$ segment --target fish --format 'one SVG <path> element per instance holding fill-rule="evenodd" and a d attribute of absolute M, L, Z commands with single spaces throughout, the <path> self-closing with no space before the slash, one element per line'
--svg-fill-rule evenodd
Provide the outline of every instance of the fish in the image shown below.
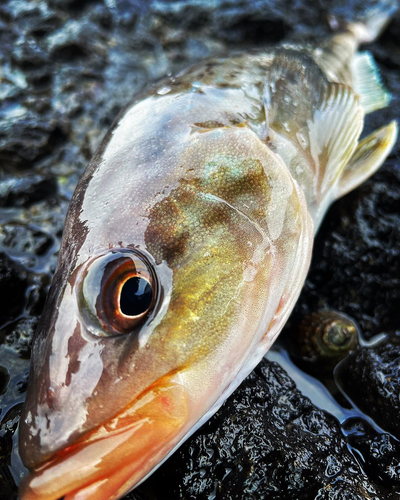
<path fill-rule="evenodd" d="M 390 98 L 381 83 L 372 55 L 358 51 L 360 44 L 376 38 L 389 17 L 387 12 L 376 15 L 371 22 L 354 22 L 318 45 L 291 43 L 208 60 L 157 83 L 136 96 L 111 127 L 77 185 L 68 210 L 57 267 L 33 344 L 29 385 L 19 427 L 19 449 L 22 460 L 30 472 L 20 485 L 21 500 L 107 500 L 120 498 L 146 478 L 219 408 L 268 351 L 290 315 L 308 273 L 314 236 L 329 205 L 364 182 L 384 162 L 396 141 L 398 129 L 396 120 L 361 139 L 365 115 L 388 105 Z"/>

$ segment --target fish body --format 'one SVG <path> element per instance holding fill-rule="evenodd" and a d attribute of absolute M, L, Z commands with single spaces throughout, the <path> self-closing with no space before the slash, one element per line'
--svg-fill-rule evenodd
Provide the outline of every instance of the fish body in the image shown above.
<path fill-rule="evenodd" d="M 279 333 L 295 303 L 308 271 L 314 234 L 329 204 L 364 181 L 382 164 L 396 140 L 397 128 L 395 121 L 360 141 L 365 114 L 388 104 L 388 96 L 381 86 L 370 55 L 357 53 L 359 42 L 367 38 L 358 24 L 318 46 L 289 45 L 207 61 L 142 93 L 120 116 L 106 136 L 78 184 L 68 212 L 58 265 L 34 342 L 29 388 L 20 426 L 20 453 L 31 473 L 20 488 L 22 500 L 118 499 L 140 482 L 211 415 L 261 359 Z"/>

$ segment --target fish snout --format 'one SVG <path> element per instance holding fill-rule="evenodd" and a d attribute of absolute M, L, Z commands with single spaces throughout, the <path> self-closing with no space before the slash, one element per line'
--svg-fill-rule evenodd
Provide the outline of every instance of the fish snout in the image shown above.
<path fill-rule="evenodd" d="M 92 358 L 85 362 L 85 366 L 71 353 L 78 343 L 84 344 L 80 335 L 81 327 L 74 317 L 70 317 L 71 329 L 66 328 L 62 340 L 66 339 L 67 348 L 55 346 L 49 354 L 48 344 L 43 349 L 41 339 L 47 335 L 55 339 L 53 324 L 47 327 L 46 321 L 39 325 L 36 340 L 33 347 L 29 385 L 23 412 L 20 419 L 19 438 L 19 451 L 24 464 L 30 469 L 39 467 L 57 452 L 78 438 L 84 433 L 88 409 L 88 399 L 91 395 L 100 377 L 100 361 L 95 345 L 88 345 L 86 350 L 92 352 Z M 85 378 L 86 369 L 93 371 Z M 62 321 L 63 327 L 67 321 Z"/>

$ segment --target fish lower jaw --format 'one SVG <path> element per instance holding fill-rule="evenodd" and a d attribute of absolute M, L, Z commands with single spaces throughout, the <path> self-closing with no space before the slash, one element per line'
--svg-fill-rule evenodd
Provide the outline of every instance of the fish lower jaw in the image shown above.
<path fill-rule="evenodd" d="M 131 489 L 151 470 L 158 464 L 173 445 L 176 438 L 179 437 L 188 419 L 187 393 L 185 388 L 178 383 L 176 375 L 161 378 L 153 388 L 116 416 L 96 429 L 89 432 L 75 443 L 54 455 L 50 460 L 29 474 L 21 484 L 20 493 L 21 500 L 57 500 L 61 498 L 65 500 L 105 500 L 118 499 Z"/>

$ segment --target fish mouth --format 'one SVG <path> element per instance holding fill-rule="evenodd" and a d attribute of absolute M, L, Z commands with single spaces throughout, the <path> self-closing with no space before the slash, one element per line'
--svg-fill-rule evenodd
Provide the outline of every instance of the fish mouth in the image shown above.
<path fill-rule="evenodd" d="M 174 445 L 181 434 L 188 419 L 187 389 L 182 385 L 179 375 L 175 373 L 161 378 L 118 414 L 98 427 L 88 432 L 71 445 L 53 455 L 50 459 L 30 473 L 20 485 L 20 500 L 106 500 L 117 499 L 130 490 L 161 461 Z"/>

